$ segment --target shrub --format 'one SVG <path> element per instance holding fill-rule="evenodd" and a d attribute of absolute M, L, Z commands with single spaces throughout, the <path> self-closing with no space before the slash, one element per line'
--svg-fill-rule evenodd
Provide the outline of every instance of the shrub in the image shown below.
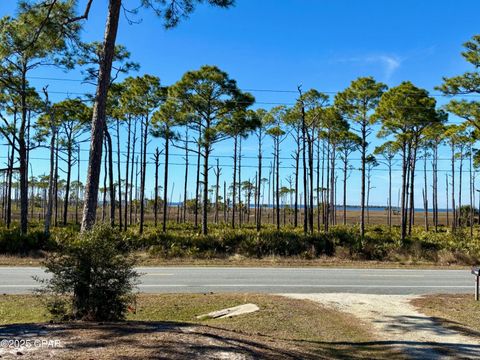
<path fill-rule="evenodd" d="M 134 298 L 133 291 L 138 279 L 138 275 L 134 268 L 135 260 L 131 255 L 128 247 L 119 232 L 105 225 L 98 225 L 91 230 L 78 235 L 72 240 L 67 237 L 59 238 L 57 251 L 49 255 L 44 264 L 46 271 L 52 275 L 49 279 L 39 280 L 44 286 L 38 291 L 48 295 L 47 308 L 55 318 L 94 321 L 112 321 L 124 319 L 128 306 Z"/>
<path fill-rule="evenodd" d="M 22 235 L 18 229 L 0 229 L 0 253 L 5 254 L 26 254 L 32 251 L 48 250 L 52 249 L 54 245 L 43 231 L 37 230 L 30 231 L 27 235 Z"/>

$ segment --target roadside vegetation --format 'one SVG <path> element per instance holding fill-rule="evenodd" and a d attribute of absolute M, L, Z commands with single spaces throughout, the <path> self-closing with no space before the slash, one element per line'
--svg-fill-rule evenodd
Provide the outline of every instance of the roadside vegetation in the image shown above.
<path fill-rule="evenodd" d="M 135 228 L 118 233 L 119 239 L 129 250 L 137 254 L 141 263 L 150 264 L 180 261 L 219 261 L 231 259 L 257 260 L 266 259 L 288 259 L 306 262 L 322 259 L 327 263 L 331 261 L 376 262 L 388 262 L 406 264 L 469 265 L 478 264 L 480 257 L 480 241 L 476 228 L 472 239 L 467 232 L 460 229 L 453 231 L 440 227 L 437 232 L 426 231 L 421 227 L 413 227 L 411 235 L 402 241 L 400 227 L 392 227 L 377 225 L 367 226 L 362 239 L 359 226 L 332 226 L 328 232 L 322 231 L 306 235 L 301 229 L 290 226 L 278 230 L 272 225 L 264 225 L 259 233 L 254 226 L 244 226 L 238 229 L 232 229 L 226 225 L 211 226 L 208 235 L 199 234 L 193 225 L 170 223 L 166 232 L 149 224 L 141 235 Z M 3 256 L 0 261 L 5 264 L 25 264 L 26 259 L 41 261 L 50 253 L 54 253 L 62 246 L 74 241 L 79 231 L 74 225 L 64 228 L 53 228 L 51 233 L 47 238 L 41 229 L 30 231 L 28 235 L 22 235 L 16 230 L 0 229 L 0 246 Z"/>

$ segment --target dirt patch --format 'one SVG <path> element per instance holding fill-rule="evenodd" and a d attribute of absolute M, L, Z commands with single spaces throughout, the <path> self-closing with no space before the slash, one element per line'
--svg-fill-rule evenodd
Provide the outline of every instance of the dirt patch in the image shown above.
<path fill-rule="evenodd" d="M 25 338 L 56 341 L 61 345 L 54 347 L 36 346 L 11 349 L 5 348 L 0 349 L 2 359 L 43 359 L 122 359 L 148 359 L 152 358 L 173 359 L 186 359 L 190 358 L 209 359 L 280 359 L 313 358 L 308 352 L 281 341 L 268 340 L 240 334 L 234 332 L 210 327 L 175 323 L 130 322 L 126 323 L 102 324 L 88 324 L 82 323 L 4 326 L 0 329 L 0 333 L 3 338 Z"/>
<path fill-rule="evenodd" d="M 440 294 L 436 295 L 427 295 L 414 299 L 411 303 L 423 313 L 434 318 L 445 327 L 451 328 L 468 335 L 480 337 L 480 301 L 475 301 L 473 294 Z"/>
<path fill-rule="evenodd" d="M 421 313 L 410 303 L 415 296 L 393 295 L 334 294 L 289 294 L 284 296 L 315 301 L 325 306 L 352 314 L 373 327 L 378 335 L 382 340 L 403 351 L 411 358 L 418 359 L 480 359 L 480 337 L 467 336 L 454 329 L 444 327 L 435 319 Z"/>

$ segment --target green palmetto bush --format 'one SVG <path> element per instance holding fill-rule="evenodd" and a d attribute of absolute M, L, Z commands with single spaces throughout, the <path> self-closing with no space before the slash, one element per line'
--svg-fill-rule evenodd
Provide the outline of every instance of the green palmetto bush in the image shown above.
<path fill-rule="evenodd" d="M 44 286 L 38 291 L 46 295 L 48 309 L 55 318 L 94 321 L 112 321 L 124 319 L 129 305 L 134 299 L 134 292 L 138 279 L 139 274 L 134 269 L 135 259 L 132 255 L 127 243 L 119 232 L 106 225 L 97 225 L 92 230 L 79 234 L 72 239 L 70 235 L 57 238 L 58 243 L 56 251 L 50 254 L 43 264 L 51 277 L 46 279 L 37 279 Z"/>

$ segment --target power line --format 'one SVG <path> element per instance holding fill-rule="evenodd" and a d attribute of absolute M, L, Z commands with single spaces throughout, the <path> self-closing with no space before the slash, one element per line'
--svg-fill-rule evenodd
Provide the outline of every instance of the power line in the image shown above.
<path fill-rule="evenodd" d="M 298 90 L 277 89 L 259 88 L 261 89 L 255 88 L 241 88 L 242 91 L 254 92 L 275 93 L 287 93 L 298 94 Z M 56 77 L 48 77 L 30 76 L 29 79 L 41 80 L 52 81 L 58 81 L 73 82 L 88 83 L 82 79 L 60 78 Z M 430 93 L 429 96 L 436 97 L 445 97 L 449 98 L 456 97 L 480 97 L 480 94 L 456 94 Z M 336 95 L 344 90 L 330 91 L 318 91 L 321 93 L 331 95 Z"/>
<path fill-rule="evenodd" d="M 45 157 L 29 157 L 29 160 L 50 161 L 50 159 Z M 388 172 L 391 171 L 387 168 L 380 168 L 372 168 L 371 171 L 378 172 Z M 181 163 L 169 162 L 168 165 L 171 166 L 180 166 L 185 167 L 187 163 Z M 241 168 L 248 168 L 257 169 L 259 165 L 242 165 Z M 218 164 L 222 168 L 233 168 L 233 164 Z M 451 169 L 438 169 L 437 172 L 446 173 L 451 173 Z M 343 173 L 344 169 L 343 167 L 335 167 L 335 171 L 338 171 L 339 173 Z M 280 169 L 287 169 L 291 170 L 293 166 L 279 166 Z M 273 166 L 266 165 L 262 165 L 262 169 L 271 169 Z M 361 168 L 349 168 L 348 171 L 361 171 Z M 145 165 L 155 165 L 156 163 L 152 161 L 147 161 Z M 392 168 L 392 172 L 400 172 L 404 170 L 398 169 Z M 194 163 L 190 162 L 188 167 L 195 167 L 198 166 Z M 468 173 L 471 171 L 469 169 L 460 171 L 463 173 Z M 0 156 L 0 159 L 8 159 L 8 156 Z M 88 162 L 88 159 L 81 159 L 80 162 Z M 114 164 L 118 164 L 118 161 L 114 160 L 111 162 Z M 433 172 L 433 169 L 427 169 L 426 172 Z M 120 164 L 126 164 L 126 161 L 120 161 Z M 298 170 L 303 170 L 303 166 L 299 166 Z M 159 165 L 164 165 L 164 162 L 159 162 Z M 419 172 L 420 173 L 424 171 L 424 169 L 420 169 Z M 454 173 L 460 173 L 459 170 Z M 133 162 L 128 162 L 131 164 Z"/>
<path fill-rule="evenodd" d="M 211 158 L 226 158 L 228 159 L 233 158 L 233 155 L 214 155 L 214 153 L 210 153 Z M 258 160 L 258 156 L 241 155 L 241 159 L 249 159 Z M 184 157 L 186 154 L 176 153 L 170 153 L 169 156 L 180 157 Z M 293 161 L 295 159 L 291 157 L 279 157 L 279 159 L 285 161 L 289 160 Z M 275 158 L 272 156 L 268 156 L 262 155 L 262 159 L 267 160 L 272 160 Z M 315 162 L 319 160 L 322 161 L 322 160 L 327 161 L 327 158 L 322 157 L 318 158 L 314 157 L 313 160 Z M 437 161 L 451 161 L 451 158 L 438 158 Z M 348 161 L 361 161 L 361 158 L 348 158 Z M 142 155 L 141 151 L 133 153 L 134 152 L 130 151 L 130 155 Z M 401 158 L 394 158 L 391 162 L 401 161 Z M 147 152 L 146 154 L 152 156 L 156 154 L 153 152 Z M 81 152 L 89 152 L 89 149 L 80 149 Z M 120 153 L 124 155 L 127 154 L 127 151 L 120 151 Z M 427 160 L 435 160 L 431 157 L 427 157 Z M 424 160 L 423 157 L 416 160 L 419 161 Z"/>

